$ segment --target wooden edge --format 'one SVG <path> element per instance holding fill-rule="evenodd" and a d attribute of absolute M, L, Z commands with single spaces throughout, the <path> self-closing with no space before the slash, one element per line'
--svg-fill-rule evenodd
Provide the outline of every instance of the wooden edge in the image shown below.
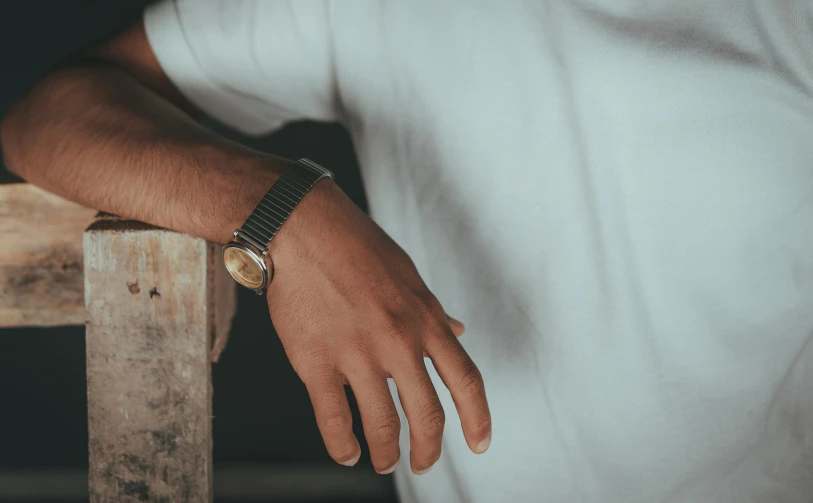
<path fill-rule="evenodd" d="M 171 233 L 175 231 L 166 230 L 153 225 L 134 220 L 124 219 L 108 214 L 97 214 L 96 218 L 88 227 L 85 232 L 133 232 L 156 231 Z"/>
<path fill-rule="evenodd" d="M 221 246 L 215 243 L 209 243 L 209 276 L 211 283 L 209 299 L 210 303 L 211 326 L 213 331 L 211 338 L 212 342 L 210 358 L 213 363 L 218 361 L 227 344 L 233 320 L 236 314 L 237 306 L 237 294 L 236 283 L 231 277 L 226 269 L 222 259 Z"/>

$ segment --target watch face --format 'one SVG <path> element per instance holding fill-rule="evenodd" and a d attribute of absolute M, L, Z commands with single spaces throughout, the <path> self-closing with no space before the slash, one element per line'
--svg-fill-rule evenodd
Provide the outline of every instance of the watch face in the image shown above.
<path fill-rule="evenodd" d="M 231 275 L 237 282 L 246 287 L 257 290 L 265 287 L 265 275 L 264 270 L 255 254 L 240 246 L 232 246 L 225 247 L 223 255 L 226 268 Z"/>

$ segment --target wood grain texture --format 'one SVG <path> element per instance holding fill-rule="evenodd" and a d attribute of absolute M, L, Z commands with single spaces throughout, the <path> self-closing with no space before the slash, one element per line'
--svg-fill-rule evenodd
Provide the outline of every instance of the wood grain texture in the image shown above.
<path fill-rule="evenodd" d="M 84 320 L 82 233 L 93 220 L 96 211 L 68 201 L 26 183 L 0 184 L 0 327 L 82 325 Z"/>
<path fill-rule="evenodd" d="M 234 310 L 234 284 L 224 281 L 219 247 L 203 240 L 130 221 L 107 218 L 96 221 L 84 235 L 85 265 L 85 302 L 87 313 L 87 363 L 90 443 L 90 493 L 93 502 L 196 502 L 212 500 L 212 398 L 210 362 L 222 350 Z"/>

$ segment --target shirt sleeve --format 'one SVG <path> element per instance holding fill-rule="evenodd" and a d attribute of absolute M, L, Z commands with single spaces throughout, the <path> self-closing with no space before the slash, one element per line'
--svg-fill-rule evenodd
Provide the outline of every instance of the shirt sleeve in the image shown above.
<path fill-rule="evenodd" d="M 145 9 L 144 22 L 148 40 L 160 64 L 170 79 L 189 100 L 210 116 L 245 134 L 261 136 L 292 120 L 307 119 L 326 121 L 338 120 L 340 113 L 334 76 L 330 22 L 329 0 L 163 0 Z"/>

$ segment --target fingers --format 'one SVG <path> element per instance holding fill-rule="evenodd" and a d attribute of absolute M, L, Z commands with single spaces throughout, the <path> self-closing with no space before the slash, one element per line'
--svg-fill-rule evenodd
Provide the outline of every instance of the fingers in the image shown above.
<path fill-rule="evenodd" d="M 442 407 L 422 359 L 416 359 L 409 365 L 403 366 L 400 372 L 393 374 L 398 390 L 400 401 L 409 423 L 410 439 L 410 461 L 412 472 L 419 475 L 427 472 L 441 456 L 441 444 L 445 420 L 445 415 Z"/>
<path fill-rule="evenodd" d="M 387 384 L 386 377 L 383 373 L 379 374 L 371 371 L 366 372 L 358 371 L 349 374 L 349 380 L 357 401 L 363 425 L 364 433 L 370 450 L 371 460 L 376 471 L 381 474 L 388 474 L 394 472 L 400 457 L 399 439 L 400 433 L 400 420 Z"/>
<path fill-rule="evenodd" d="M 457 338 L 447 332 L 428 336 L 425 345 L 425 350 L 429 355 L 437 372 L 451 393 L 459 415 L 466 440 L 471 450 L 478 454 L 484 452 L 489 446 L 491 439 L 491 418 L 487 401 L 482 377 L 478 369 L 463 348 Z"/>
<path fill-rule="evenodd" d="M 358 462 L 361 452 L 359 444 L 352 430 L 352 417 L 342 382 L 342 375 L 336 369 L 304 379 L 314 410 L 318 426 L 329 455 L 337 462 L 346 466 L 353 466 Z"/>
<path fill-rule="evenodd" d="M 321 363 L 315 366 L 306 365 L 296 368 L 307 387 L 325 445 L 331 457 L 342 465 L 351 466 L 358 462 L 361 450 L 352 430 L 352 418 L 343 385 L 350 384 L 354 390 L 374 468 L 379 473 L 386 474 L 394 472 L 400 457 L 399 439 L 401 424 L 387 384 L 388 374 L 395 379 L 403 409 L 410 426 L 410 464 L 414 474 L 426 473 L 440 458 L 445 418 L 444 412 L 421 355 L 432 357 L 439 374 L 451 392 L 458 410 L 468 444 L 474 452 L 482 452 L 487 448 L 491 435 L 490 417 L 480 374 L 456 339 L 465 331 L 461 322 L 447 315 L 432 326 L 440 327 L 435 334 L 426 337 L 422 348 L 418 330 L 411 336 L 411 331 L 392 323 L 398 329 L 386 347 L 389 363 L 383 366 L 371 365 L 369 359 L 341 358 L 345 363 L 355 359 L 357 364 L 332 366 Z M 397 369 L 387 374 L 384 369 Z M 436 314 L 443 315 L 442 310 L 436 310 Z"/>

